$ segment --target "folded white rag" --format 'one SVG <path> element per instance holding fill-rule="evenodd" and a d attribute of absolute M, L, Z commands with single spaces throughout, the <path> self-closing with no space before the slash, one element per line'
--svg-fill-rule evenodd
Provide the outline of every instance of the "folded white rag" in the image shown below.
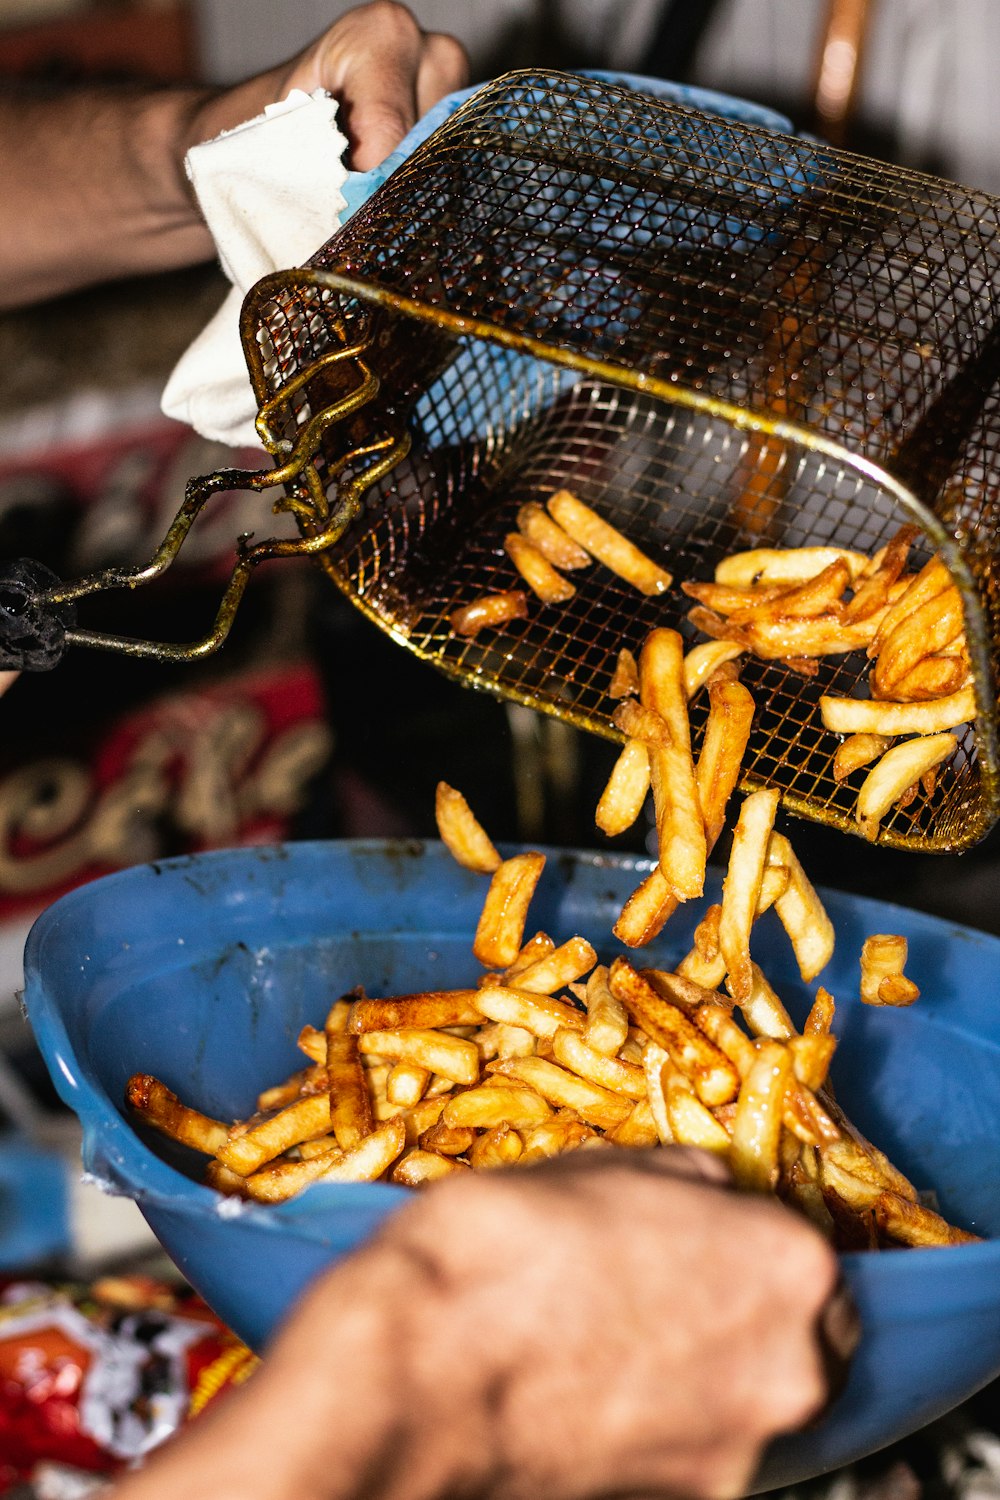
<path fill-rule="evenodd" d="M 164 413 L 190 425 L 205 437 L 237 446 L 259 446 L 254 424 L 257 408 L 249 380 L 239 332 L 239 314 L 246 292 L 267 273 L 300 265 L 318 250 L 338 227 L 346 204 L 341 190 L 348 174 L 342 160 L 347 143 L 336 125 L 337 102 L 322 90 L 310 95 L 294 89 L 283 102 L 269 107 L 263 115 L 189 151 L 186 168 L 225 270 L 233 285 L 220 310 L 183 355 L 168 380 L 161 402 Z"/>

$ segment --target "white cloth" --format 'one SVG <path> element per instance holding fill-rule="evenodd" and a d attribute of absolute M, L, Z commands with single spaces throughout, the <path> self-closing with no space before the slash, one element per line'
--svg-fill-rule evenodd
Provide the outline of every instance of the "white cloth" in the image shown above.
<path fill-rule="evenodd" d="M 348 142 L 336 127 L 336 101 L 322 90 L 310 95 L 294 89 L 285 101 L 269 107 L 264 114 L 190 151 L 186 159 L 187 171 L 218 250 L 221 265 L 233 285 L 220 310 L 183 355 L 168 380 L 161 402 L 164 413 L 190 425 L 205 437 L 237 446 L 255 446 L 259 443 L 254 426 L 257 408 L 249 381 L 239 333 L 239 313 L 246 293 L 263 275 L 302 264 L 323 245 L 339 225 L 346 204 L 341 190 L 347 175 L 342 158 Z"/>

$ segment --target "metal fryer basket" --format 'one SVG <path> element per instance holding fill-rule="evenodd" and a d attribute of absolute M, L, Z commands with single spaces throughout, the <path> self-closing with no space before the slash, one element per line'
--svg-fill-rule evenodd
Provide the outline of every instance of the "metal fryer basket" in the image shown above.
<path fill-rule="evenodd" d="M 1000 424 L 997 202 L 985 195 L 601 80 L 533 71 L 509 74 L 475 94 L 407 159 L 308 266 L 261 281 L 243 307 L 243 342 L 260 407 L 259 432 L 277 462 L 273 476 L 241 476 L 258 489 L 280 481 L 303 538 L 341 589 L 391 636 L 445 672 L 614 738 L 608 684 L 619 646 L 637 647 L 652 624 L 673 624 L 693 638 L 681 592 L 646 600 L 602 567 L 574 575 L 575 597 L 471 640 L 453 634 L 448 615 L 460 603 L 519 582 L 502 548 L 520 504 L 567 486 L 682 579 L 709 579 L 719 558 L 750 546 L 830 543 L 874 552 L 906 521 L 923 530 L 918 564 L 938 550 L 962 593 L 978 710 L 935 789 L 884 820 L 879 839 L 894 846 L 956 851 L 979 840 L 1000 814 L 995 678 L 1000 652 L 1000 604 L 996 582 Z M 857 787 L 833 781 L 835 737 L 821 727 L 816 705 L 822 691 L 851 696 L 867 679 L 862 654 L 824 658 L 813 680 L 775 663 L 748 661 L 743 675 L 759 703 L 744 783 L 778 785 L 790 810 L 853 831 Z M 266 542 L 244 554 L 218 619 L 230 618 L 251 563 L 295 549 Z M 223 478 L 216 475 L 191 490 L 175 536 Z M 696 742 L 706 707 L 696 698 L 691 712 Z"/>

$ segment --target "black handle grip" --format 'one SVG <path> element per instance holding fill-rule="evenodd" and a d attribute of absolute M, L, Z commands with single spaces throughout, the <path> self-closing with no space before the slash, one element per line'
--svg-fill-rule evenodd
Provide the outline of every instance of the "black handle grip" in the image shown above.
<path fill-rule="evenodd" d="M 61 581 L 47 566 L 31 559 L 19 559 L 0 566 L 0 669 L 39 671 L 49 670 L 58 664 L 66 648 L 66 631 L 76 624 L 76 610 L 74 604 L 40 601 L 37 596 L 50 590 Z"/>

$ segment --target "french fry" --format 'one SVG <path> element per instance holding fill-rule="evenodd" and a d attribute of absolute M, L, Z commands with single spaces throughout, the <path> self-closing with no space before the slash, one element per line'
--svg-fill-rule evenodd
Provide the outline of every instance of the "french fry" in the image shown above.
<path fill-rule="evenodd" d="M 519 974 L 543 957 L 553 952 L 556 946 L 553 939 L 546 933 L 539 931 L 523 944 L 515 960 L 503 972 L 504 983 L 512 983 Z"/>
<path fill-rule="evenodd" d="M 674 1062 L 694 1081 L 699 1097 L 710 1106 L 722 1104 L 736 1097 L 739 1087 L 739 1076 L 729 1059 L 697 1028 L 679 1007 L 661 997 L 646 978 L 638 973 L 625 958 L 616 958 L 609 971 L 609 987 L 649 1037 L 665 1050 Z"/>
<path fill-rule="evenodd" d="M 613 927 L 613 934 L 625 945 L 632 948 L 643 947 L 656 936 L 676 909 L 679 903 L 658 863 L 628 898 Z"/>
<path fill-rule="evenodd" d="M 463 794 L 443 781 L 437 784 L 435 802 L 435 816 L 439 836 L 459 864 L 474 871 L 491 874 L 501 865 L 501 857 L 475 816 Z"/>
<path fill-rule="evenodd" d="M 575 1111 L 585 1123 L 611 1130 L 630 1114 L 632 1105 L 628 1098 L 592 1083 L 543 1058 L 534 1057 L 509 1059 L 489 1064 L 489 1068 L 526 1084 L 551 1104 Z"/>
<path fill-rule="evenodd" d="M 653 596 L 664 594 L 671 587 L 672 575 L 649 558 L 618 531 L 568 491 L 560 490 L 551 496 L 547 503 L 548 512 L 564 531 L 593 557 L 643 594 Z"/>
<path fill-rule="evenodd" d="M 484 628 L 494 628 L 514 620 L 527 619 L 529 615 L 527 597 L 522 590 L 508 590 L 482 596 L 452 611 L 450 618 L 451 630 L 457 635 L 467 638 L 474 638 Z"/>
<path fill-rule="evenodd" d="M 432 1125 L 419 1136 L 418 1144 L 421 1149 L 447 1156 L 464 1156 L 470 1148 L 475 1138 L 475 1131 L 472 1127 L 452 1125 L 442 1118 Z"/>
<path fill-rule="evenodd" d="M 744 800 L 733 836 L 733 849 L 723 887 L 722 911 L 719 924 L 719 944 L 729 978 L 729 989 L 739 1003 L 749 997 L 752 984 L 750 938 L 768 855 L 768 846 L 779 801 L 779 793 L 773 789 L 764 789 L 753 793 Z"/>
<path fill-rule="evenodd" d="M 484 1170 L 511 1165 L 519 1159 L 523 1152 L 523 1143 L 521 1135 L 507 1123 L 501 1123 L 486 1132 L 475 1140 L 469 1152 L 470 1165 L 475 1169 Z"/>
<path fill-rule="evenodd" d="M 608 837 L 614 837 L 624 832 L 634 824 L 642 810 L 650 785 L 649 759 L 646 746 L 638 740 L 628 740 L 618 755 L 595 811 L 595 825 Z"/>
<path fill-rule="evenodd" d="M 964 634 L 964 615 L 961 596 L 953 585 L 921 604 L 912 614 L 906 615 L 884 639 L 875 661 L 874 678 L 880 696 L 887 698 L 891 696 L 895 685 L 911 671 L 922 658 L 943 652 Z"/>
<path fill-rule="evenodd" d="M 325 1065 L 317 1063 L 306 1069 L 300 1070 L 280 1084 L 264 1090 L 258 1096 L 256 1103 L 257 1113 L 264 1114 L 272 1112 L 293 1102 L 303 1093 L 317 1093 L 326 1091 L 328 1087 Z"/>
<path fill-rule="evenodd" d="M 379 999 L 365 997 L 354 1002 L 350 1009 L 348 1028 L 351 1033 L 357 1035 L 372 1031 L 387 1031 L 418 1028 L 433 1028 L 476 1024 L 482 1019 L 476 1001 L 477 991 L 473 989 L 417 992 Z"/>
<path fill-rule="evenodd" d="M 536 1037 L 532 1032 L 522 1027 L 498 1022 L 489 1022 L 481 1025 L 473 1039 L 482 1061 L 488 1061 L 496 1057 L 531 1055 L 536 1051 Z"/>
<path fill-rule="evenodd" d="M 864 836 L 871 840 L 877 836 L 881 820 L 903 792 L 931 768 L 949 758 L 957 747 L 957 737 L 949 732 L 904 741 L 886 751 L 867 776 L 858 794 L 856 817 Z"/>
<path fill-rule="evenodd" d="M 485 967 L 504 968 L 514 962 L 521 948 L 528 907 L 544 867 L 545 857 L 541 853 L 531 852 L 513 856 L 502 862 L 493 875 L 479 920 L 473 944 L 473 954 Z"/>
<path fill-rule="evenodd" d="M 560 1027 L 582 1029 L 585 1021 L 583 1013 L 567 1003 L 548 996 L 531 994 L 512 987 L 491 983 L 483 986 L 477 993 L 477 1002 L 483 1015 L 491 1020 L 523 1028 L 535 1036 L 551 1038 Z"/>
<path fill-rule="evenodd" d="M 579 936 L 574 936 L 516 974 L 517 988 L 532 993 L 548 995 L 587 974 L 593 969 L 597 959 L 596 951 L 587 940 Z"/>
<path fill-rule="evenodd" d="M 784 1005 L 755 962 L 752 966 L 752 983 L 749 997 L 739 1004 L 752 1035 L 776 1039 L 786 1039 L 795 1034 L 795 1028 Z"/>
<path fill-rule="evenodd" d="M 645 1148 L 657 1145 L 660 1139 L 648 1099 L 645 1098 L 635 1104 L 627 1119 L 606 1136 L 616 1146 L 636 1148 Z"/>
<path fill-rule="evenodd" d="M 784 1102 L 792 1071 L 792 1056 L 788 1048 L 776 1041 L 761 1041 L 754 1064 L 742 1082 L 736 1104 L 730 1148 L 730 1163 L 737 1184 L 748 1191 L 772 1192 L 778 1177 L 778 1156 L 784 1112 Z"/>
<path fill-rule="evenodd" d="M 704 820 L 708 850 L 713 849 L 724 826 L 726 806 L 738 781 L 753 719 L 754 700 L 747 688 L 739 681 L 721 681 L 709 683 L 710 709 L 696 770 L 698 794 Z"/>
<path fill-rule="evenodd" d="M 615 1056 L 627 1040 L 628 1032 L 628 1018 L 624 1006 L 612 995 L 607 983 L 608 971 L 606 966 L 600 965 L 593 970 L 587 981 L 585 996 L 587 1015 L 582 1035 L 587 1046 L 598 1053 L 609 1056 Z"/>
<path fill-rule="evenodd" d="M 467 1164 L 452 1157 L 420 1148 L 413 1148 L 400 1158 L 392 1172 L 392 1181 L 404 1186 L 417 1187 L 456 1173 L 469 1170 Z"/>
<path fill-rule="evenodd" d="M 909 1246 L 926 1247 L 980 1242 L 980 1237 L 951 1225 L 935 1212 L 887 1191 L 875 1199 L 874 1208 L 876 1224 L 880 1233 L 890 1239 Z"/>
<path fill-rule="evenodd" d="M 518 529 L 556 569 L 572 571 L 592 564 L 591 555 L 570 537 L 546 511 L 543 506 L 535 502 L 528 502 L 519 508 L 517 514 Z"/>
<path fill-rule="evenodd" d="M 523 1136 L 524 1149 L 519 1161 L 525 1164 L 538 1160 L 555 1156 L 579 1148 L 588 1140 L 595 1139 L 594 1132 L 582 1120 L 557 1116 L 526 1131 Z"/>
<path fill-rule="evenodd" d="M 873 733 L 856 733 L 850 735 L 840 743 L 834 755 L 833 768 L 834 781 L 843 782 L 856 770 L 871 763 L 882 755 L 892 742 L 890 736 Z"/>
<path fill-rule="evenodd" d="M 247 1176 L 300 1142 L 329 1132 L 331 1124 L 331 1109 L 329 1097 L 321 1094 L 305 1096 L 238 1137 L 230 1139 L 214 1153 L 222 1165 L 243 1176 Z"/>
<path fill-rule="evenodd" d="M 744 652 L 737 642 L 709 640 L 694 646 L 685 654 L 683 668 L 685 694 L 690 701 L 722 665 L 739 657 Z"/>
<path fill-rule="evenodd" d="M 707 843 L 692 755 L 683 676 L 683 641 L 676 631 L 658 627 L 647 635 L 639 659 L 641 706 L 659 714 L 669 730 L 670 744 L 649 747 L 650 771 L 657 821 L 660 866 L 675 896 L 682 901 L 702 894 L 707 856 Z"/>
<path fill-rule="evenodd" d="M 479 1077 L 479 1059 L 474 1042 L 431 1029 L 409 1029 L 397 1031 L 367 1032 L 354 1039 L 361 1054 L 376 1054 L 382 1057 L 416 1064 L 458 1084 L 472 1085 Z"/>
<path fill-rule="evenodd" d="M 868 653 L 872 657 L 878 656 L 885 642 L 901 622 L 909 618 L 926 602 L 951 586 L 951 577 L 945 565 L 936 554 L 907 584 L 903 591 L 899 594 L 882 620 Z"/>
<path fill-rule="evenodd" d="M 637 695 L 639 691 L 639 682 L 638 665 L 634 654 L 628 648 L 624 647 L 619 650 L 608 691 L 609 696 L 613 699 L 618 700 L 631 695 Z"/>
<path fill-rule="evenodd" d="M 151 1075 L 138 1073 L 129 1077 L 125 1092 L 126 1102 L 144 1121 L 172 1139 L 191 1148 L 213 1156 L 229 1142 L 228 1127 L 223 1123 L 182 1104 L 176 1095 L 159 1080 Z"/>
<path fill-rule="evenodd" d="M 576 591 L 575 586 L 554 567 L 539 548 L 519 532 L 512 532 L 505 537 L 504 550 L 523 580 L 543 604 L 563 602 L 573 597 Z"/>
<path fill-rule="evenodd" d="M 403 1108 L 413 1107 L 423 1096 L 431 1076 L 429 1071 L 413 1064 L 397 1063 L 389 1072 L 386 1085 L 386 1096 L 388 1102 Z"/>
<path fill-rule="evenodd" d="M 548 1118 L 552 1112 L 550 1105 L 533 1087 L 504 1078 L 503 1085 L 481 1084 L 455 1095 L 445 1106 L 442 1116 L 445 1124 L 453 1128 L 469 1127 L 488 1130 L 504 1123 L 516 1130 L 533 1126 Z"/>
<path fill-rule="evenodd" d="M 729 1134 L 698 1098 L 688 1078 L 668 1060 L 662 1071 L 667 1117 L 676 1144 L 695 1147 L 728 1156 L 730 1144 Z"/>
<path fill-rule="evenodd" d="M 333 1149 L 329 1154 L 304 1161 L 273 1164 L 254 1173 L 246 1179 L 247 1191 L 255 1200 L 263 1202 L 282 1202 L 310 1183 L 319 1181 L 336 1182 L 373 1181 L 382 1176 L 404 1149 L 406 1142 L 406 1130 L 402 1118 L 397 1116 L 381 1125 L 364 1139 L 353 1150 L 343 1153 Z"/>
<path fill-rule="evenodd" d="M 868 1005 L 888 1005 L 905 1006 L 913 1003 L 920 996 L 919 988 L 903 974 L 908 954 L 908 944 L 905 936 L 892 934 L 871 934 L 863 943 L 860 962 L 861 972 L 860 999 Z"/>
<path fill-rule="evenodd" d="M 624 1095 L 634 1101 L 645 1099 L 645 1078 L 641 1067 L 598 1052 L 587 1045 L 579 1032 L 560 1029 L 553 1038 L 553 1054 L 555 1061 L 585 1080 L 593 1083 L 606 1090 Z"/>
<path fill-rule="evenodd" d="M 329 1092 L 329 1121 L 339 1146 L 344 1151 L 351 1151 L 371 1132 L 374 1123 L 368 1087 L 361 1061 L 358 1037 L 350 1033 L 327 1032 L 325 1039 L 325 1055 Z M 374 1033 L 382 1037 L 388 1033 Z"/>
<path fill-rule="evenodd" d="M 841 606 L 841 598 L 850 581 L 850 569 L 843 558 L 835 560 L 814 577 L 784 589 L 774 598 L 751 597 L 733 613 L 733 623 L 739 626 L 765 620 L 806 619 L 835 613 L 846 623 L 846 611 Z"/>
<path fill-rule="evenodd" d="M 864 553 L 841 548 L 816 546 L 784 549 L 755 549 L 730 555 L 715 567 L 715 582 L 741 587 L 775 583 L 799 583 L 815 577 L 832 563 L 842 559 L 847 565 L 853 579 L 861 577 L 870 561 Z"/>
<path fill-rule="evenodd" d="M 969 686 L 945 698 L 920 702 L 898 702 L 886 700 L 845 699 L 825 695 L 818 700 L 824 727 L 840 734 L 874 733 L 893 737 L 905 734 L 929 734 L 952 729 L 975 718 L 975 703 L 973 687 Z"/>
<path fill-rule="evenodd" d="M 837 1045 L 836 1038 L 828 1033 L 813 1032 L 790 1038 L 787 1044 L 792 1055 L 794 1076 L 811 1091 L 815 1093 L 822 1089 L 826 1083 L 831 1061 Z"/>
<path fill-rule="evenodd" d="M 819 986 L 803 1028 L 803 1035 L 822 1035 L 830 1032 L 835 1013 L 835 999 L 823 986 Z"/>
<path fill-rule="evenodd" d="M 857 583 L 853 598 L 842 610 L 842 619 L 848 624 L 866 618 L 889 603 L 891 587 L 897 582 L 907 563 L 910 550 L 920 531 L 915 526 L 903 526 L 881 552 Z"/>
<path fill-rule="evenodd" d="M 967 658 L 961 654 L 926 655 L 908 671 L 893 681 L 888 695 L 897 701 L 930 701 L 953 695 L 971 682 L 971 669 Z M 873 674 L 872 687 L 872 698 L 882 697 L 881 684 L 877 675 Z"/>
<path fill-rule="evenodd" d="M 832 957 L 835 944 L 834 928 L 818 895 L 808 878 L 788 839 L 779 833 L 772 833 L 768 847 L 768 861 L 789 870 L 789 880 L 786 890 L 775 900 L 775 909 L 790 939 L 802 979 L 808 982 L 817 976 Z"/>
<path fill-rule="evenodd" d="M 649 1041 L 643 1050 L 643 1064 L 647 1085 L 647 1101 L 658 1139 L 663 1146 L 675 1143 L 667 1107 L 663 1073 L 671 1063 L 670 1054 L 655 1042 Z"/>

